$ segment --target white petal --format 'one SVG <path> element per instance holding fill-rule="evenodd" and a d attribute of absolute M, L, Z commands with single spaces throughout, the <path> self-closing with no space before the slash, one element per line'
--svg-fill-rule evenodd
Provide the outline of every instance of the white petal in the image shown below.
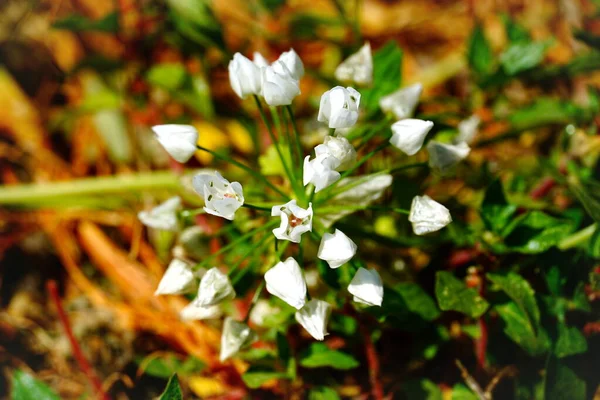
<path fill-rule="evenodd" d="M 181 163 L 187 162 L 197 150 L 196 146 L 198 141 L 199 135 L 196 129 L 190 125 L 182 125 L 169 124 L 165 125 L 158 125 L 151 127 L 157 136 L 157 139 L 173 159 Z"/>
<path fill-rule="evenodd" d="M 194 301 L 192 301 L 185 307 L 180 311 L 180 318 L 185 321 L 199 320 L 212 319 L 216 319 L 221 317 L 223 313 L 220 305 L 200 306 Z"/>
<path fill-rule="evenodd" d="M 328 155 L 333 157 L 337 160 L 339 165 L 333 169 L 337 171 L 344 171 L 352 167 L 356 162 L 356 157 L 357 157 L 355 149 L 345 137 L 325 136 L 324 143 L 315 147 L 315 153 L 317 156 L 322 155 Z"/>
<path fill-rule="evenodd" d="M 256 335 L 246 324 L 234 320 L 230 317 L 227 317 L 224 322 L 221 340 L 220 361 L 222 362 L 231 357 L 244 347 L 249 345 L 257 339 Z"/>
<path fill-rule="evenodd" d="M 302 62 L 300 58 L 296 52 L 292 48 L 290 50 L 281 54 L 277 61 L 282 62 L 287 68 L 290 74 L 294 79 L 299 80 L 303 77 L 304 73 L 304 67 Z M 274 63 L 274 67 L 276 67 L 277 63 Z M 283 73 L 283 71 L 278 71 L 279 73 Z"/>
<path fill-rule="evenodd" d="M 345 88 L 341 86 L 336 86 L 322 95 L 318 117 L 319 121 L 328 123 L 329 128 L 345 128 L 352 127 L 356 122 L 359 115 L 358 111 L 360 102 L 360 93 L 351 87 Z"/>
<path fill-rule="evenodd" d="M 269 63 L 267 59 L 259 52 L 254 52 L 253 55 L 253 60 L 254 64 L 260 68 L 269 66 Z"/>
<path fill-rule="evenodd" d="M 458 125 L 458 129 L 459 133 L 454 140 L 456 143 L 465 142 L 468 144 L 472 142 L 478 131 L 478 128 L 481 122 L 480 118 L 476 115 L 473 115 L 468 118 L 462 121 Z"/>
<path fill-rule="evenodd" d="M 300 94 L 300 90 L 298 81 L 293 76 L 285 64 L 281 61 L 275 61 L 272 66 L 262 68 L 262 94 L 267 104 L 274 106 L 288 105 L 292 103 L 293 98 Z"/>
<path fill-rule="evenodd" d="M 432 140 L 427 145 L 427 150 L 429 154 L 429 164 L 431 168 L 437 169 L 441 172 L 444 173 L 452 168 L 462 160 L 467 157 L 470 152 L 470 148 L 467 143 L 463 142 L 455 145 L 442 143 Z"/>
<path fill-rule="evenodd" d="M 408 220 L 412 223 L 414 234 L 421 235 L 437 231 L 448 225 L 452 220 L 449 210 L 441 204 L 436 202 L 428 196 L 417 196 L 413 199 Z"/>
<path fill-rule="evenodd" d="M 394 123 L 391 127 L 393 135 L 389 142 L 397 148 L 401 150 L 408 155 L 414 155 L 420 150 L 427 135 L 433 126 L 433 122 L 416 119 L 404 119 Z"/>
<path fill-rule="evenodd" d="M 289 257 L 286 261 L 278 263 L 266 272 L 264 277 L 266 282 L 266 290 L 273 295 L 278 297 L 296 309 L 300 309 L 304 306 L 306 298 L 306 283 L 299 265 L 294 258 Z"/>
<path fill-rule="evenodd" d="M 154 294 L 157 295 L 173 295 L 186 293 L 193 289 L 195 281 L 195 274 L 190 265 L 182 260 L 177 259 L 173 259 L 164 274 Z"/>
<path fill-rule="evenodd" d="M 354 295 L 354 300 L 358 302 L 372 306 L 381 306 L 384 292 L 382 281 L 377 271 L 373 269 L 368 270 L 361 267 L 357 271 L 348 287 L 349 292 Z"/>
<path fill-rule="evenodd" d="M 233 58 L 230 62 L 228 68 L 230 83 L 233 90 L 239 97 L 243 99 L 250 95 L 259 95 L 262 90 L 262 80 L 260 68 L 253 62 L 241 54 L 239 53 L 235 53 Z"/>
<path fill-rule="evenodd" d="M 235 290 L 229 281 L 228 277 L 217 268 L 213 267 L 206 272 L 202 278 L 200 284 L 197 298 L 195 299 L 195 303 L 200 306 L 208 306 L 217 304 L 225 300 L 235 298 Z"/>
<path fill-rule="evenodd" d="M 271 216 L 280 216 L 281 220 L 281 225 L 277 228 L 273 229 L 273 233 L 277 239 L 291 241 L 295 243 L 299 243 L 301 239 L 301 235 L 306 232 L 312 231 L 312 218 L 313 216 L 312 203 L 309 203 L 309 207 L 306 209 L 297 206 L 295 198 L 287 203 L 282 205 L 272 206 Z"/>
<path fill-rule="evenodd" d="M 379 102 L 380 108 L 385 112 L 393 113 L 397 119 L 403 119 L 412 116 L 417 105 L 423 88 L 419 82 L 410 86 L 401 89 L 386 96 L 381 98 Z"/>
<path fill-rule="evenodd" d="M 237 182 L 230 183 L 227 179 L 223 178 L 217 171 L 213 174 L 207 173 L 200 173 L 194 176 L 193 181 L 194 190 L 205 199 L 205 205 L 204 209 L 207 213 L 221 217 L 229 220 L 233 220 L 236 212 L 244 203 L 244 199 L 242 186 Z"/>
<path fill-rule="evenodd" d="M 320 245 L 317 256 L 328 263 L 331 268 L 338 268 L 350 260 L 355 254 L 358 246 L 347 236 L 340 230 L 336 229 L 334 234 L 324 233 Z"/>
<path fill-rule="evenodd" d="M 347 82 L 354 82 L 359 85 L 369 85 L 372 83 L 373 75 L 373 64 L 370 44 L 368 42 L 363 45 L 359 51 L 350 56 L 339 65 L 335 71 L 335 76 L 337 80 Z"/>
<path fill-rule="evenodd" d="M 322 341 L 327 334 L 327 325 L 331 310 L 331 305 L 324 301 L 316 299 L 309 300 L 303 308 L 295 313 L 295 317 L 298 323 L 315 339 Z"/>
<path fill-rule="evenodd" d="M 181 197 L 176 196 L 167 200 L 149 211 L 143 211 L 138 213 L 139 220 L 145 225 L 152 228 L 170 231 L 178 231 L 178 226 L 177 213 L 181 207 Z"/>

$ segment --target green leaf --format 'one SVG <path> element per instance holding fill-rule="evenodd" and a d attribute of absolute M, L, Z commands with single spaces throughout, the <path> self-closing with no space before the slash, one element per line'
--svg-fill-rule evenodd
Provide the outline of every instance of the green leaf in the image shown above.
<path fill-rule="evenodd" d="M 450 272 L 444 271 L 439 271 L 436 273 L 435 292 L 440 309 L 458 311 L 468 315 L 474 318 L 480 317 L 487 309 L 489 305 L 487 301 L 478 295 L 475 289 L 466 287 L 465 283 L 453 276 Z"/>
<path fill-rule="evenodd" d="M 563 323 L 559 323 L 559 332 L 558 339 L 555 346 L 555 355 L 559 358 L 563 358 L 569 356 L 586 352 L 588 349 L 587 342 L 580 330 L 575 327 L 570 327 Z"/>
<path fill-rule="evenodd" d="M 11 397 L 12 400 L 58 400 L 61 398 L 56 394 L 46 385 L 29 374 L 20 370 L 15 370 L 13 375 Z"/>
<path fill-rule="evenodd" d="M 177 376 L 177 374 L 173 374 L 170 378 L 164 391 L 159 398 L 159 400 L 183 400 L 183 396 L 181 390 Z"/>
<path fill-rule="evenodd" d="M 284 177 L 287 176 L 283 165 L 279 156 L 276 148 L 274 145 L 270 145 L 263 154 L 259 156 L 259 160 L 260 172 L 264 175 L 270 176 L 277 175 Z M 291 154 L 288 146 L 281 143 L 279 143 L 279 147 L 287 165 L 292 165 Z"/>
<path fill-rule="evenodd" d="M 549 361 L 546 375 L 545 400 L 582 400 L 586 399 L 586 382 L 582 379 L 569 367 L 553 356 Z"/>
<path fill-rule="evenodd" d="M 305 351 L 304 351 L 300 358 L 300 365 L 306 368 L 311 368 L 330 367 L 335 369 L 346 370 L 358 367 L 360 364 L 355 358 L 348 354 L 336 350 L 332 350 L 322 343 L 314 343 Z"/>
<path fill-rule="evenodd" d="M 179 63 L 167 63 L 155 65 L 146 73 L 146 80 L 151 84 L 167 90 L 173 91 L 181 87 L 185 81 L 187 74 L 185 67 Z"/>
<path fill-rule="evenodd" d="M 504 228 L 505 228 L 517 209 L 516 205 L 509 204 L 504 193 L 501 181 L 497 178 L 487 189 L 481 207 L 481 216 L 487 229 L 500 234 Z"/>
<path fill-rule="evenodd" d="M 515 303 L 519 308 L 527 317 L 534 330 L 538 329 L 540 325 L 540 312 L 535 297 L 535 293 L 534 291 L 526 280 L 518 274 L 511 272 L 505 275 L 488 273 L 486 277 L 501 290 L 505 292 Z"/>
<path fill-rule="evenodd" d="M 500 56 L 500 63 L 505 73 L 510 76 L 513 76 L 519 73 L 533 68 L 539 65 L 543 61 L 546 51 L 549 46 L 549 42 L 534 42 L 524 43 L 520 42 L 511 44 Z"/>
<path fill-rule="evenodd" d="M 513 128 L 519 131 L 538 127 L 543 125 L 560 124 L 560 125 L 571 123 L 575 120 L 581 120 L 583 115 L 583 110 L 572 103 L 553 98 L 546 97 L 542 97 L 537 99 L 529 106 L 519 108 L 509 116 L 509 120 Z"/>
<path fill-rule="evenodd" d="M 250 370 L 242 375 L 242 379 L 247 386 L 252 389 L 256 389 L 262 386 L 266 382 L 275 379 L 287 379 L 288 375 L 284 373 L 280 372 L 270 371 L 254 371 Z"/>
<path fill-rule="evenodd" d="M 389 41 L 382 47 L 373 53 L 373 87 L 360 90 L 361 94 L 361 105 L 370 112 L 376 111 L 379 106 L 379 99 L 382 97 L 391 93 L 399 88 L 401 83 L 401 69 L 403 53 L 395 41 Z"/>
<path fill-rule="evenodd" d="M 117 11 L 109 14 L 98 20 L 93 20 L 78 14 L 72 14 L 63 19 L 56 21 L 52 26 L 57 29 L 62 29 L 77 32 L 91 31 L 115 33 L 119 31 L 119 17 Z"/>
<path fill-rule="evenodd" d="M 522 215 L 511 223 L 511 226 L 507 228 L 508 234 L 505 239 L 505 244 L 512 250 L 528 254 L 535 254 L 544 252 L 557 245 L 565 237 L 575 230 L 575 226 L 574 221 L 565 219 L 558 219 L 540 211 L 533 211 Z"/>
<path fill-rule="evenodd" d="M 459 383 L 455 385 L 452 389 L 452 395 L 451 400 L 477 400 L 480 398 L 468 388 L 464 385 Z"/>
<path fill-rule="evenodd" d="M 308 400 L 337 400 L 341 399 L 335 390 L 329 387 L 322 386 L 310 390 L 308 394 Z"/>
<path fill-rule="evenodd" d="M 478 75 L 483 76 L 490 74 L 494 66 L 494 56 L 490 45 L 485 35 L 481 26 L 477 25 L 472 32 L 469 44 L 467 56 L 470 68 Z"/>
<path fill-rule="evenodd" d="M 508 15 L 503 16 L 507 36 L 510 42 L 531 42 L 531 37 L 528 31 L 524 27 L 517 23 Z"/>
<path fill-rule="evenodd" d="M 167 0 L 167 4 L 169 8 L 169 18 L 172 22 L 179 33 L 186 38 L 205 47 L 213 46 L 225 51 L 225 46 L 222 34 L 223 30 L 219 22 L 215 16 L 211 8 L 211 2 L 208 0 Z"/>
<path fill-rule="evenodd" d="M 403 387 L 403 391 L 407 399 L 416 400 L 442 400 L 443 396 L 442 392 L 438 385 L 430 380 L 426 379 L 420 380 L 414 380 L 404 383 Z"/>
<path fill-rule="evenodd" d="M 146 357 L 138 359 L 137 362 L 144 374 L 160 378 L 166 379 L 175 374 L 182 376 L 188 375 L 199 372 L 206 368 L 206 364 L 201 360 L 195 357 L 191 356 L 182 361 L 179 357 L 173 354 L 162 354 L 158 356 L 152 354 Z"/>
<path fill-rule="evenodd" d="M 537 356 L 545 353 L 550 348 L 550 341 L 548 335 L 541 327 L 536 331 L 529 321 L 529 317 L 523 312 L 515 302 L 510 302 L 505 304 L 496 306 L 495 309 L 505 323 L 505 327 L 504 331 L 507 335 L 511 339 L 532 356 Z"/>
<path fill-rule="evenodd" d="M 287 0 L 261 0 L 262 5 L 266 8 L 271 12 L 275 12 L 276 11 L 284 5 L 285 5 L 286 1 Z"/>
<path fill-rule="evenodd" d="M 432 321 L 438 318 L 440 314 L 440 312 L 435 302 L 418 284 L 412 283 L 400 283 L 394 287 L 394 289 L 404 301 L 409 311 L 418 315 L 426 321 Z"/>

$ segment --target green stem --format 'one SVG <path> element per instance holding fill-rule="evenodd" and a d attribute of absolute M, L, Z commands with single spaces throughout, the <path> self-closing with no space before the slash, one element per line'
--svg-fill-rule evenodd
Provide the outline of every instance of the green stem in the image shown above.
<path fill-rule="evenodd" d="M 318 209 L 317 215 L 320 215 L 330 213 L 334 213 L 342 211 L 361 211 L 363 210 L 374 211 L 395 212 L 407 215 L 411 212 L 405 209 L 390 207 L 368 206 L 362 206 L 342 205 L 339 206 L 335 206 L 325 207 Z"/>
<path fill-rule="evenodd" d="M 255 305 L 260 297 L 261 293 L 265 286 L 265 282 L 264 279 L 263 279 L 256 290 L 251 301 L 248 311 L 244 320 L 244 323 L 248 323 L 250 316 L 252 310 Z"/>
<path fill-rule="evenodd" d="M 0 187 L 0 204 L 27 205 L 42 203 L 67 197 L 98 195 L 105 195 L 153 190 L 160 191 L 181 189 L 181 185 L 178 177 L 170 172 L 161 171 L 157 172 L 80 179 L 60 182 L 51 182 L 40 184 L 29 184 Z"/>
<path fill-rule="evenodd" d="M 244 203 L 242 206 L 247 208 L 256 210 L 265 211 L 271 211 L 271 207 L 265 207 Z"/>
<path fill-rule="evenodd" d="M 597 228 L 597 224 L 595 223 L 561 240 L 557 246 L 561 250 L 565 250 L 576 247 L 585 242 L 589 240 L 592 235 L 593 235 Z"/>
<path fill-rule="evenodd" d="M 298 129 L 297 124 L 291 105 L 287 105 L 286 107 L 289 117 L 291 121 L 294 134 L 298 165 L 301 167 L 303 159 L 304 159 L 303 154 L 303 149 L 300 137 L 300 133 Z M 291 147 L 291 142 L 290 145 Z"/>
<path fill-rule="evenodd" d="M 251 175 L 264 183 L 280 195 L 286 199 L 290 199 L 287 195 L 274 185 L 264 176 L 258 172 L 247 166 L 239 162 L 234 159 L 197 145 L 196 147 L 200 150 L 205 151 L 217 158 L 230 163 L 235 166 L 246 171 Z"/>

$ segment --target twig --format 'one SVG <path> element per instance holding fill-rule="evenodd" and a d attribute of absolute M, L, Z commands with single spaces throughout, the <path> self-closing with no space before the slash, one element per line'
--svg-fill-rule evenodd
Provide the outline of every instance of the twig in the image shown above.
<path fill-rule="evenodd" d="M 372 341 L 370 333 L 366 326 L 360 321 L 359 328 L 364 342 L 367 361 L 369 372 L 369 378 L 371 386 L 372 395 L 375 400 L 382 400 L 384 395 L 383 392 L 383 388 L 379 377 L 380 375 L 380 365 L 378 355 L 374 345 Z"/>
<path fill-rule="evenodd" d="M 489 399 L 492 399 L 492 392 L 499 382 L 506 376 L 514 376 L 516 373 L 514 366 L 505 366 L 500 372 L 495 375 L 486 387 L 485 392 Z"/>
<path fill-rule="evenodd" d="M 56 281 L 51 280 L 47 282 L 47 288 L 50 298 L 54 303 L 58 313 L 59 318 L 72 349 L 75 358 L 82 371 L 84 372 L 93 388 L 97 393 L 98 399 L 107 400 L 112 399 L 103 391 L 102 384 L 87 360 L 72 331 L 68 317 L 62 305 Z"/>
<path fill-rule="evenodd" d="M 480 400 L 491 400 L 491 398 L 481 387 L 477 382 L 469 373 L 460 361 L 456 358 L 455 363 L 461 372 L 461 376 L 471 391 L 472 391 L 477 395 Z"/>

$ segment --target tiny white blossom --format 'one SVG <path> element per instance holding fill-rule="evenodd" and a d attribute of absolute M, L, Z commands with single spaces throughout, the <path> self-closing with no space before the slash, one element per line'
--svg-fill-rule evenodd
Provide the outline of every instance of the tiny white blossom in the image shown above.
<path fill-rule="evenodd" d="M 181 320 L 186 321 L 200 320 L 211 319 L 216 319 L 222 317 L 223 311 L 220 305 L 200 306 L 194 300 L 181 310 L 179 315 Z"/>
<path fill-rule="evenodd" d="M 352 127 L 357 121 L 359 114 L 359 107 L 361 95 L 354 89 L 350 87 L 345 88 L 341 86 L 337 86 L 322 94 L 320 102 L 320 106 L 318 116 L 318 121 L 327 123 L 330 128 L 345 128 Z"/>
<path fill-rule="evenodd" d="M 244 199 L 243 190 L 241 184 L 237 182 L 230 183 L 227 179 L 223 178 L 216 170 L 214 174 L 202 173 L 195 175 L 193 179 L 193 186 L 195 191 L 204 198 L 205 204 L 204 210 L 210 214 L 222 217 L 229 220 L 233 220 L 236 212 L 244 203 Z"/>
<path fill-rule="evenodd" d="M 366 86 L 371 84 L 373 79 L 373 63 L 370 44 L 368 42 L 363 45 L 359 51 L 351 55 L 337 67 L 334 74 L 336 79 L 343 82 L 354 82 L 359 85 Z"/>
<path fill-rule="evenodd" d="M 279 262 L 265 273 L 266 288 L 268 292 L 284 301 L 296 309 L 300 309 L 304 306 L 306 299 L 306 291 L 307 293 L 306 283 L 299 265 L 294 258 L 290 257 L 283 262 Z"/>
<path fill-rule="evenodd" d="M 472 142 L 478 131 L 481 120 L 478 116 L 474 114 L 468 118 L 459 122 L 458 127 L 459 134 L 455 137 L 455 143 L 465 142 L 468 144 Z"/>
<path fill-rule="evenodd" d="M 222 362 L 229 358 L 245 347 L 257 340 L 257 335 L 245 323 L 233 320 L 231 317 L 227 317 L 224 322 L 221 340 L 220 361 Z"/>
<path fill-rule="evenodd" d="M 408 219 L 412 224 L 413 230 L 416 235 L 422 235 L 440 230 L 452 222 L 452 218 L 449 211 L 446 207 L 430 198 L 429 196 L 425 195 L 423 196 L 415 196 L 413 199 Z"/>
<path fill-rule="evenodd" d="M 164 274 L 154 294 L 157 295 L 173 295 L 186 293 L 193 289 L 196 277 L 194 272 L 189 264 L 179 259 L 173 259 Z"/>
<path fill-rule="evenodd" d="M 380 108 L 385 112 L 391 113 L 398 119 L 403 119 L 412 116 L 417 105 L 422 91 L 422 86 L 419 82 L 410 86 L 401 89 L 381 98 L 379 102 Z"/>
<path fill-rule="evenodd" d="M 317 340 L 322 341 L 327 334 L 327 325 L 331 310 L 331 305 L 323 300 L 313 299 L 306 303 L 306 305 L 300 310 L 295 313 L 296 320 L 311 336 Z"/>
<path fill-rule="evenodd" d="M 181 197 L 176 196 L 167 200 L 149 211 L 142 211 L 138 213 L 138 219 L 145 225 L 152 228 L 170 231 L 178 231 L 178 226 L 177 213 L 181 208 Z"/>
<path fill-rule="evenodd" d="M 432 140 L 426 145 L 429 156 L 429 166 L 439 170 L 443 173 L 452 168 L 462 160 L 467 157 L 471 150 L 467 143 L 462 142 L 455 145 L 437 142 Z"/>
<path fill-rule="evenodd" d="M 303 185 L 305 186 L 311 183 L 315 186 L 315 193 L 317 193 L 340 179 L 341 174 L 334 169 L 339 165 L 339 161 L 334 157 L 328 154 L 322 154 L 317 156 L 312 160 L 310 160 L 310 156 L 305 156 L 303 167 Z"/>
<path fill-rule="evenodd" d="M 267 104 L 271 106 L 279 106 L 291 104 L 294 98 L 300 94 L 300 90 L 298 80 L 294 78 L 286 65 L 281 61 L 275 61 L 271 66 L 263 67 L 262 70 L 262 94 Z"/>
<path fill-rule="evenodd" d="M 344 171 L 350 168 L 355 164 L 357 156 L 354 148 L 345 137 L 325 136 L 324 143 L 315 147 L 315 152 L 316 156 L 324 154 L 334 157 L 340 164 L 334 168 L 337 171 Z"/>
<path fill-rule="evenodd" d="M 303 77 L 304 73 L 304 67 L 303 63 L 297 53 L 292 49 L 281 54 L 277 61 L 272 64 L 273 67 L 277 73 L 281 74 L 285 74 L 287 72 L 281 68 L 281 65 L 285 65 L 290 74 L 294 79 L 298 81 Z M 281 64 L 277 62 L 279 60 Z"/>
<path fill-rule="evenodd" d="M 294 199 L 285 204 L 273 206 L 271 213 L 272 216 L 280 216 L 281 220 L 281 225 L 277 228 L 273 229 L 273 233 L 277 239 L 284 240 L 288 240 L 295 243 L 300 243 L 302 234 L 309 231 L 312 231 L 312 222 L 313 214 L 312 205 L 310 202 L 308 209 L 304 209 L 298 206 L 295 199 Z"/>
<path fill-rule="evenodd" d="M 198 294 L 194 302 L 198 306 L 205 306 L 215 305 L 225 300 L 235 298 L 235 291 L 227 276 L 220 271 L 217 267 L 213 267 L 206 272 L 202 278 L 199 285 Z"/>
<path fill-rule="evenodd" d="M 384 292 L 383 285 L 380 275 L 376 270 L 372 269 L 367 270 L 367 269 L 361 267 L 357 271 L 349 285 L 348 290 L 354 297 L 354 301 L 372 306 L 381 306 Z"/>
<path fill-rule="evenodd" d="M 269 66 L 269 63 L 267 59 L 259 52 L 254 52 L 253 55 L 253 63 L 260 68 Z"/>
<path fill-rule="evenodd" d="M 197 129 L 190 125 L 172 124 L 167 124 L 163 125 L 156 125 L 151 128 L 156 135 L 157 139 L 171 157 L 180 163 L 185 163 L 190 159 L 197 150 L 196 146 L 198 141 L 199 135 Z"/>
<path fill-rule="evenodd" d="M 235 93 L 241 98 L 243 99 L 250 95 L 257 95 L 261 94 L 262 84 L 261 69 L 253 62 L 246 57 L 239 53 L 235 53 L 233 58 L 230 62 L 228 67 L 230 84 Z"/>
<path fill-rule="evenodd" d="M 356 254 L 357 246 L 353 241 L 340 230 L 336 229 L 333 234 L 328 233 L 324 233 L 317 254 L 318 258 L 327 262 L 332 269 L 338 268 L 347 262 Z"/>
<path fill-rule="evenodd" d="M 403 119 L 392 124 L 391 129 L 393 134 L 390 140 L 391 144 L 408 155 L 414 155 L 420 150 L 427 135 L 433 126 L 433 122 L 417 119 Z"/>
<path fill-rule="evenodd" d="M 271 305 L 271 303 L 264 299 L 259 299 L 256 303 L 251 309 L 249 318 L 251 323 L 258 326 L 265 326 L 268 316 L 278 315 L 281 310 L 279 307 Z"/>

